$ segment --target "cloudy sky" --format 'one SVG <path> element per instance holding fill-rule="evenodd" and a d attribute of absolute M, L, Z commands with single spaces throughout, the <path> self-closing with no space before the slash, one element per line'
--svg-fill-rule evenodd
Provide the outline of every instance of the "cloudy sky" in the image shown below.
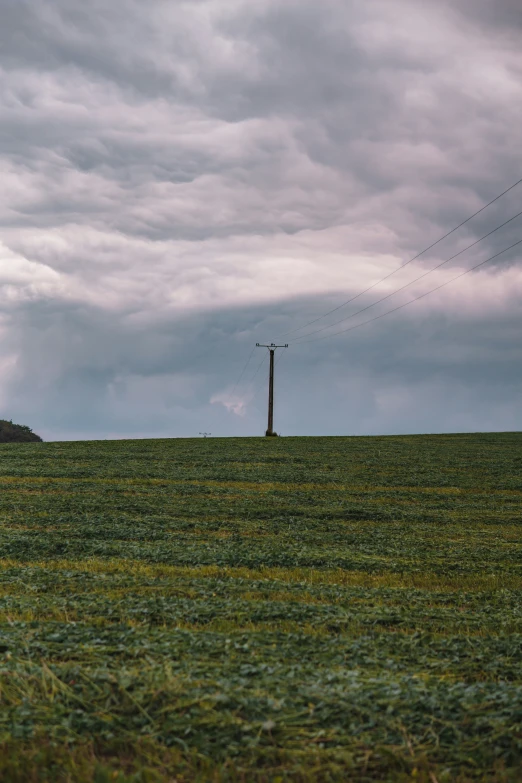
<path fill-rule="evenodd" d="M 54 439 L 261 434 L 266 426 L 266 350 L 252 349 L 256 341 L 290 342 L 277 367 L 276 429 L 284 434 L 361 434 L 522 429 L 522 245 L 398 312 L 331 338 L 330 334 L 364 322 L 436 287 L 522 239 L 522 216 L 436 271 L 361 314 L 352 315 L 459 252 L 522 210 L 522 184 L 404 269 L 329 316 L 295 332 L 385 277 L 522 177 L 522 7 L 517 0 L 234 0 L 0 0 L 0 417 L 28 424 L 46 439 Z M 347 317 L 343 323 L 314 335 L 309 342 L 303 336 Z"/>

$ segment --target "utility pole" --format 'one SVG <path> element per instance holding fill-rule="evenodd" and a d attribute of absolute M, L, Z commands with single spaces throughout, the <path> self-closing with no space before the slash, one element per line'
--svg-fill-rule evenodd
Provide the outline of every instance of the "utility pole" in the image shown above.
<path fill-rule="evenodd" d="M 288 348 L 288 344 L 282 345 L 276 345 L 273 343 L 267 345 L 256 343 L 256 347 L 264 347 L 268 349 L 270 354 L 270 364 L 269 387 L 268 410 L 268 427 L 266 431 L 266 436 L 277 436 L 277 433 L 274 433 L 273 428 L 274 393 L 274 356 L 276 348 Z"/>

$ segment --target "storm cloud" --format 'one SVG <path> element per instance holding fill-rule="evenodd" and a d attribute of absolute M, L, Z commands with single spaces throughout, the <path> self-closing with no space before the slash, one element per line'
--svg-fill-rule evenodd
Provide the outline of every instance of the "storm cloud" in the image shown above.
<path fill-rule="evenodd" d="M 352 304 L 301 331 L 293 331 L 358 294 L 417 254 L 522 176 L 522 10 L 517 0 L 456 0 L 287 1 L 191 0 L 187 2 L 122 0 L 0 0 L 0 417 L 21 421 L 49 439 L 122 437 L 262 434 L 265 420 L 266 365 L 255 341 L 290 341 L 277 367 L 276 428 L 284 434 L 347 434 L 522 429 L 522 312 L 522 245 L 398 312 L 335 337 L 310 342 L 296 339 L 373 303 L 464 248 L 522 210 L 522 185 L 514 189 L 455 233 Z M 421 295 L 522 239 L 521 217 L 428 276 L 344 324 L 347 329 Z M 343 329 L 343 324 L 310 337 L 322 337 Z"/>

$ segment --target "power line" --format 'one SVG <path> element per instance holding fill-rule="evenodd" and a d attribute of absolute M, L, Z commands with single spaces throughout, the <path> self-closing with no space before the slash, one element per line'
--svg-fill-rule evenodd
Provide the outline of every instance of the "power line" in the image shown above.
<path fill-rule="evenodd" d="M 233 390 L 229 396 L 231 400 L 235 391 L 239 385 L 240 380 L 243 376 L 251 359 L 253 354 L 256 348 L 255 344 L 251 353 L 244 367 L 240 377 L 234 386 Z M 267 355 L 263 355 L 263 356 L 252 376 L 246 385 L 247 388 L 252 385 L 260 370 L 263 364 L 267 357 Z"/>
<path fill-rule="evenodd" d="M 257 397 L 262 388 L 265 386 L 266 378 L 264 378 L 260 384 L 259 383 L 254 394 L 250 401 L 251 404 Z M 275 362 L 274 369 L 277 367 L 287 349 L 285 346 L 277 358 Z"/>
<path fill-rule="evenodd" d="M 255 346 L 254 346 L 238 378 L 234 386 L 230 395 L 232 397 L 240 383 L 249 365 L 255 350 Z"/>
<path fill-rule="evenodd" d="M 263 354 L 263 356 L 258 366 L 251 379 L 250 380 L 248 385 L 251 385 L 255 379 L 264 362 L 268 355 L 269 354 Z M 254 346 L 254 351 L 255 349 L 258 346 Z"/>
<path fill-rule="evenodd" d="M 451 283 L 507 252 L 517 246 L 522 244 L 522 240 L 520 240 L 496 254 L 465 271 L 453 278 L 403 304 L 396 307 L 391 310 L 368 320 L 332 334 L 321 337 L 305 340 L 301 343 L 293 343 L 296 344 L 303 344 L 307 342 L 313 342 L 322 340 L 339 335 L 358 328 L 391 314 L 417 301 Z"/>
<path fill-rule="evenodd" d="M 230 392 L 229 398 L 232 399 L 234 394 L 240 383 L 246 371 L 254 353 L 256 347 L 255 344 L 233 388 L 231 394 Z M 262 365 L 266 358 L 265 354 L 257 367 L 247 386 L 251 385 L 257 376 Z"/>
<path fill-rule="evenodd" d="M 315 323 L 354 301 L 377 286 L 424 254 L 455 232 L 506 194 L 522 183 L 522 178 L 516 182 L 490 201 L 484 206 L 436 241 L 421 251 L 416 255 L 381 279 L 371 285 L 345 302 L 316 318 L 299 327 L 283 333 L 280 337 L 295 333 Z"/>
<path fill-rule="evenodd" d="M 386 300 L 445 265 L 484 240 L 514 220 L 522 215 L 521 211 L 480 238 L 472 243 L 462 250 L 438 264 L 434 267 L 390 293 L 361 309 L 333 323 L 303 335 L 295 338 L 295 342 L 300 341 L 306 341 L 306 338 L 324 331 L 331 328 L 352 318 Z"/>
<path fill-rule="evenodd" d="M 283 350 L 278 357 L 275 363 L 275 367 L 277 367 L 278 363 L 279 363 L 288 347 L 289 346 L 285 346 L 283 349 Z"/>
<path fill-rule="evenodd" d="M 257 397 L 262 388 L 264 388 L 268 375 L 268 373 L 257 386 L 255 391 L 249 402 L 250 405 Z M 278 359 L 279 361 L 279 356 Z"/>
<path fill-rule="evenodd" d="M 249 355 L 229 395 L 229 399 L 233 402 L 233 398 L 236 391 L 249 365 L 255 350 L 255 345 Z M 228 407 L 224 404 L 222 415 L 219 420 L 223 422 L 226 416 L 229 411 Z M 201 435 L 205 436 L 205 433 L 198 433 Z"/>

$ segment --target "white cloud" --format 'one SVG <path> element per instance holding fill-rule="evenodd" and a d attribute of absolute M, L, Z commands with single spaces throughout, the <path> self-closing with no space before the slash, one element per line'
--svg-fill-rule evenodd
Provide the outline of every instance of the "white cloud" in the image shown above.
<path fill-rule="evenodd" d="M 226 392 L 223 392 L 218 394 L 214 394 L 210 399 L 210 403 L 214 404 L 218 403 L 224 406 L 227 411 L 231 412 L 237 416 L 242 417 L 246 416 L 247 402 L 246 398 L 236 395 L 232 395 Z"/>
<path fill-rule="evenodd" d="M 41 263 L 30 260 L 13 252 L 0 243 L 0 305 L 7 307 L 14 304 L 40 298 L 59 296 L 64 288 L 63 282 L 60 275 L 56 271 Z"/>

